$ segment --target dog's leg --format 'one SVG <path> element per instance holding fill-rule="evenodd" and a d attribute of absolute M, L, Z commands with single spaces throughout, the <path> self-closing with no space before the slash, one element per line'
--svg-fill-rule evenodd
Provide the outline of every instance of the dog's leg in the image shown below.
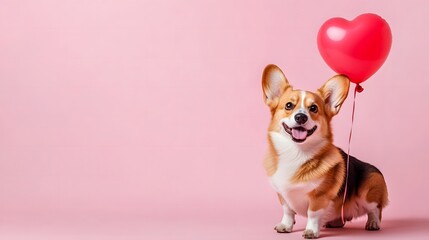
<path fill-rule="evenodd" d="M 314 191 L 309 194 L 309 207 L 307 213 L 307 224 L 303 234 L 303 238 L 310 239 L 318 238 L 320 233 L 320 229 L 323 225 L 325 220 L 326 214 L 328 211 L 329 206 L 332 201 L 330 201 L 326 194 L 319 195 L 317 191 Z"/>
<path fill-rule="evenodd" d="M 278 196 L 283 209 L 283 216 L 281 222 L 276 225 L 274 229 L 279 233 L 288 233 L 292 232 L 293 226 L 295 223 L 295 212 L 292 210 L 290 208 L 284 199 L 279 193 Z"/>
<path fill-rule="evenodd" d="M 307 218 L 308 216 L 307 224 L 305 230 L 303 234 L 303 237 L 307 239 L 312 239 L 317 238 L 319 237 L 322 220 L 325 214 L 325 209 L 322 208 L 316 211 L 313 211 L 309 209 L 307 212 Z"/>
<path fill-rule="evenodd" d="M 381 215 L 382 209 L 377 206 L 369 208 L 368 207 L 368 212 L 367 214 L 368 218 L 365 227 L 365 229 L 369 231 L 375 231 L 380 229 L 381 223 Z"/>
<path fill-rule="evenodd" d="M 381 174 L 373 173 L 368 176 L 366 187 L 368 188 L 365 198 L 367 203 L 365 209 L 367 210 L 368 218 L 367 222 L 364 229 L 371 231 L 379 230 L 381 225 L 381 221 L 382 209 L 386 205 L 388 201 L 387 196 L 387 188 L 383 177 Z"/>
<path fill-rule="evenodd" d="M 344 224 L 341 218 L 336 218 L 338 219 L 335 219 L 326 223 L 326 228 L 340 228 L 344 227 L 345 223 Z"/>

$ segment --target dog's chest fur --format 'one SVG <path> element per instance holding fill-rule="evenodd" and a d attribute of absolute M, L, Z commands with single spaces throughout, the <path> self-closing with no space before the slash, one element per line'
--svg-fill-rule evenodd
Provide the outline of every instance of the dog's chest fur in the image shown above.
<path fill-rule="evenodd" d="M 317 146 L 306 151 L 297 147 L 295 143 L 294 145 L 287 137 L 280 133 L 274 132 L 270 132 L 270 137 L 271 139 L 278 157 L 277 169 L 274 174 L 270 178 L 270 182 L 272 186 L 284 199 L 291 209 L 293 209 L 297 214 L 305 216 L 307 215 L 308 203 L 308 193 L 317 187 L 323 181 L 320 179 L 297 183 L 292 181 L 293 178 L 302 165 L 314 156 L 318 150 Z"/>

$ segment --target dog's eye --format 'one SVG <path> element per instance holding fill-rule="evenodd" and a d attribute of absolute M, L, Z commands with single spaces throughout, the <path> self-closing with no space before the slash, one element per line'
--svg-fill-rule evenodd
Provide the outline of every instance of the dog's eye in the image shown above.
<path fill-rule="evenodd" d="M 318 112 L 318 108 L 316 104 L 315 106 L 314 104 L 310 106 L 309 110 L 314 113 L 317 113 Z"/>
<path fill-rule="evenodd" d="M 287 102 L 289 103 L 286 103 L 285 109 L 288 110 L 290 110 L 294 108 L 294 104 L 291 102 Z"/>

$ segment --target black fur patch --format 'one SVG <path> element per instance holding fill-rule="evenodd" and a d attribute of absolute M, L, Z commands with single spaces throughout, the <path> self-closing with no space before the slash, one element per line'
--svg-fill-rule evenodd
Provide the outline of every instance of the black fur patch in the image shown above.
<path fill-rule="evenodd" d="M 368 176 L 371 173 L 375 172 L 381 174 L 381 172 L 374 166 L 368 163 L 361 161 L 354 157 L 350 155 L 349 164 L 348 175 L 348 183 L 347 188 L 346 201 L 356 195 L 359 188 L 363 182 Z M 341 154 L 346 167 L 347 165 L 347 154 L 342 149 L 338 148 Z M 342 186 L 337 195 L 342 197 L 344 195 L 344 191 L 346 179 L 346 175 Z"/>

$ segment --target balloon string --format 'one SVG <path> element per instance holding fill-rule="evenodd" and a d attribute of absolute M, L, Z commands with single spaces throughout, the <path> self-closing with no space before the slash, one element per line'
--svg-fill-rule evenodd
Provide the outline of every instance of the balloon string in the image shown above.
<path fill-rule="evenodd" d="M 355 113 L 355 106 L 356 94 L 357 92 L 361 93 L 364 90 L 361 85 L 357 84 L 354 91 L 353 102 L 352 110 L 351 125 L 348 142 L 347 156 L 346 167 L 346 180 L 345 185 L 343 198 L 341 210 L 341 215 L 342 223 L 344 226 L 345 222 L 344 213 L 344 208 L 347 192 L 348 184 L 349 172 L 350 152 L 350 148 L 352 136 L 354 119 Z"/>

